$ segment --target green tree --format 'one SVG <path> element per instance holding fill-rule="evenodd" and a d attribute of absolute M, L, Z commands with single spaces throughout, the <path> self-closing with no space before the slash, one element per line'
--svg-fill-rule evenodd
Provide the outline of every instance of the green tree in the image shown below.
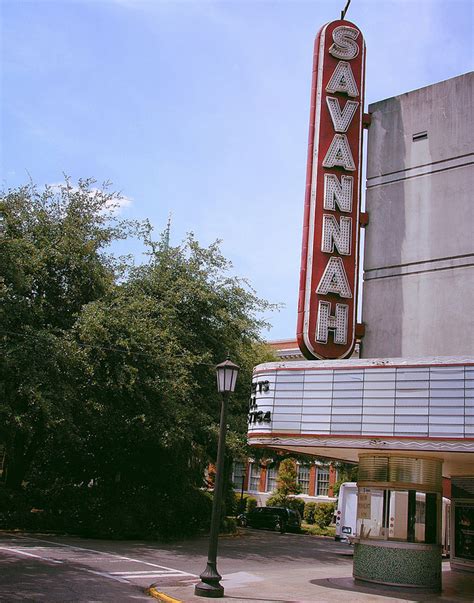
<path fill-rule="evenodd" d="M 89 444 L 95 467 L 91 478 L 114 483 L 119 469 L 121 484 L 151 484 L 161 493 L 174 491 L 174 498 L 185 494 L 188 488 L 202 486 L 205 465 L 215 459 L 220 403 L 215 381 L 215 363 L 229 355 L 242 366 L 237 389 L 232 399 L 229 416 L 229 444 L 236 447 L 245 429 L 251 371 L 259 350 L 259 332 L 264 323 L 254 315 L 269 306 L 256 297 L 241 280 L 227 275 L 230 265 L 222 256 L 216 244 L 204 250 L 191 235 L 180 247 L 171 247 L 164 241 L 157 244 L 147 240 L 150 251 L 148 263 L 131 271 L 130 277 L 107 296 L 86 306 L 75 328 L 80 344 L 84 346 L 89 376 L 80 422 L 96 426 Z"/>
<path fill-rule="evenodd" d="M 79 357 L 77 348 L 68 336 L 83 307 L 88 303 L 105 295 L 122 266 L 104 251 L 112 241 L 126 237 L 132 225 L 116 218 L 114 208 L 120 201 L 120 196 L 108 191 L 107 184 L 96 190 L 93 180 L 81 180 L 75 188 L 67 178 L 64 184 L 39 190 L 33 185 L 3 192 L 0 198 L 0 303 L 0 441 L 4 444 L 7 455 L 7 486 L 19 488 L 34 458 L 53 430 L 71 428 L 71 407 L 75 404 Z"/>
<path fill-rule="evenodd" d="M 356 482 L 358 473 L 358 465 L 349 463 L 340 462 L 336 462 L 335 465 L 337 469 L 338 479 L 334 486 L 333 490 L 334 496 L 338 496 L 342 483 L 347 482 Z"/>
<path fill-rule="evenodd" d="M 19 488 L 25 477 L 51 511 L 64 518 L 69 514 L 71 524 L 92 533 L 133 535 L 177 533 L 196 528 L 208 506 L 202 492 L 204 468 L 215 459 L 221 399 L 216 390 L 215 364 L 229 356 L 242 367 L 236 390 L 230 405 L 228 442 L 230 456 L 240 453 L 247 427 L 248 395 L 253 365 L 270 357 L 259 336 L 266 323 L 260 317 L 272 307 L 258 297 L 245 281 L 231 275 L 231 265 L 220 253 L 218 242 L 204 249 L 191 234 L 181 245 L 171 247 L 168 234 L 156 242 L 149 227 L 118 221 L 110 207 L 118 198 L 105 190 L 94 190 L 92 181 L 83 181 L 76 187 L 67 184 L 40 192 L 33 186 L 9 192 L 2 197 L 2 243 L 9 261 L 2 265 L 4 311 L 1 326 L 2 363 L 0 368 L 6 396 L 2 399 L 0 437 L 7 445 L 9 486 Z M 148 261 L 136 267 L 104 253 L 108 244 L 133 233 L 143 237 Z"/>
<path fill-rule="evenodd" d="M 295 458 L 285 458 L 280 462 L 278 472 L 277 483 L 277 487 L 274 493 L 267 501 L 267 506 L 282 506 L 291 508 L 293 507 L 300 511 L 300 501 L 296 502 L 292 502 L 292 496 L 302 493 L 297 481 L 297 464 Z"/>
<path fill-rule="evenodd" d="M 297 465 L 295 460 L 291 458 L 287 458 L 282 461 L 279 466 L 277 482 L 277 492 L 283 496 L 287 497 L 287 496 L 301 493 L 301 489 L 298 484 L 297 479 Z"/>

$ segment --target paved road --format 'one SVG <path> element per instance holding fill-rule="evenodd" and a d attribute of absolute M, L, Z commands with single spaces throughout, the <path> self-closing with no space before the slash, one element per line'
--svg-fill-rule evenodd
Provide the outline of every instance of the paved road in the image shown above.
<path fill-rule="evenodd" d="M 194 601 L 193 586 L 206 565 L 207 537 L 169 544 L 151 542 L 111 541 L 0 532 L 0 601 L 7 603 L 21 601 L 44 603 L 127 603 L 153 600 L 144 594 L 144 589 L 153 583 L 158 584 L 158 589 L 186 602 Z M 218 569 L 223 576 L 226 596 L 234 602 L 331 603 L 421 601 L 435 602 L 474 601 L 474 582 L 470 576 L 462 583 L 449 570 L 449 564 L 444 562 L 445 585 L 442 595 L 402 593 L 366 586 L 355 587 L 352 578 L 352 549 L 348 546 L 329 539 L 253 530 L 241 530 L 239 537 L 220 537 Z"/>
<path fill-rule="evenodd" d="M 109 541 L 41 535 L 15 534 L 3 532 L 0 536 L 0 601 L 63 602 L 152 601 L 143 592 L 151 583 L 158 583 L 164 591 L 168 587 L 194 584 L 205 567 L 207 552 L 207 539 L 203 538 L 170 544 L 161 544 L 149 542 Z M 329 540 L 287 534 L 283 535 L 265 531 L 243 530 L 239 537 L 221 537 L 218 569 L 225 577 L 228 587 L 260 581 L 255 572 L 261 572 L 277 563 L 284 565 L 285 569 L 298 568 L 317 562 L 325 564 L 340 563 L 351 567 L 351 552 L 349 547 Z"/>

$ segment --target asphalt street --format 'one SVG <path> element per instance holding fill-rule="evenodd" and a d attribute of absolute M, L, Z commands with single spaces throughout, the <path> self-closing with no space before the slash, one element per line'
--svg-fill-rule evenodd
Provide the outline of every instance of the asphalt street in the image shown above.
<path fill-rule="evenodd" d="M 45 603 L 94 603 L 152 601 L 144 592 L 153 583 L 159 590 L 187 603 L 198 599 L 192 596 L 193 586 L 206 565 L 208 539 L 204 538 L 172 543 L 92 540 L 74 537 L 0 532 L 0 602 L 23 601 Z M 352 578 L 352 548 L 330 539 L 245 529 L 234 537 L 220 537 L 218 569 L 222 575 L 227 597 L 233 601 L 293 603 L 333 602 L 404 601 L 474 601 L 474 580 L 469 576 L 460 579 L 449 575 L 449 563 L 444 563 L 446 586 L 442 595 L 405 593 L 398 589 L 386 590 L 371 586 L 355 588 Z"/>

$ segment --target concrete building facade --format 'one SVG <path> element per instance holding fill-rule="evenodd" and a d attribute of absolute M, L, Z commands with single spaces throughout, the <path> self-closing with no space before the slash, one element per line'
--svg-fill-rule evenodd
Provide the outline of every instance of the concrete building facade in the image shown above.
<path fill-rule="evenodd" d="M 474 350 L 474 315 L 472 311 L 474 296 L 474 147 L 473 141 L 474 123 L 473 101 L 474 73 L 470 73 L 370 105 L 371 123 L 368 135 L 366 207 L 370 221 L 365 234 L 363 302 L 363 321 L 366 327 L 361 352 L 362 358 L 424 356 L 444 356 L 472 354 Z"/>

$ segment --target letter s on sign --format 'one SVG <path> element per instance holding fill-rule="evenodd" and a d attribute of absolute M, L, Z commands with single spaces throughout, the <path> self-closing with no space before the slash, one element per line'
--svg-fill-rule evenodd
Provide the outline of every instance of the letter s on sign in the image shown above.
<path fill-rule="evenodd" d="M 329 49 L 329 53 L 339 59 L 350 60 L 356 57 L 359 53 L 359 46 L 355 41 L 359 35 L 359 31 L 354 28 L 347 26 L 339 26 L 334 29 L 333 36 L 334 43 Z"/>

